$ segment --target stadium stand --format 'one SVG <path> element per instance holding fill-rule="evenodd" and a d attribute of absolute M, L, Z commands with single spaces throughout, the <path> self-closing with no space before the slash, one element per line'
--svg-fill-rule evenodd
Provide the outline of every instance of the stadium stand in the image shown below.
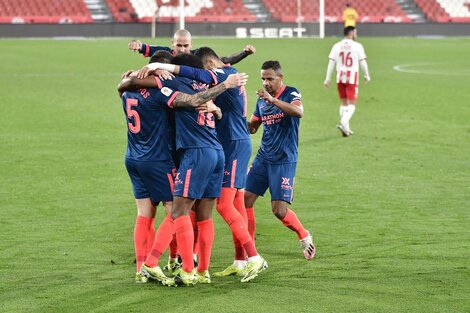
<path fill-rule="evenodd" d="M 361 22 L 411 22 L 411 19 L 409 19 L 397 3 L 393 0 L 384 0 L 380 1 L 372 0 L 362 0 L 360 1 L 350 1 L 352 5 L 359 13 Z M 285 0 L 263 0 L 264 5 L 268 8 L 274 19 L 281 22 L 297 22 L 297 5 L 286 6 Z M 345 2 L 341 1 L 325 1 L 325 18 L 327 22 L 340 22 L 342 17 L 342 13 L 344 9 Z M 303 21 L 308 22 L 313 22 L 318 21 L 319 15 L 319 1 L 304 1 L 302 8 Z"/>
<path fill-rule="evenodd" d="M 256 22 L 256 17 L 251 14 L 244 4 L 242 0 L 202 0 L 198 1 L 186 1 L 186 6 L 185 13 L 187 22 Z M 141 22 L 150 22 L 154 12 L 157 11 L 157 17 L 160 22 L 174 22 L 178 20 L 179 16 L 179 0 L 107 0 L 107 1 L 115 19 L 125 21 L 130 21 L 136 18 Z M 116 6 L 110 3 L 120 3 L 115 10 Z M 122 12 L 128 15 L 123 17 Z"/>
<path fill-rule="evenodd" d="M 415 0 L 416 3 L 421 9 L 425 14 L 427 19 L 431 21 L 442 23 L 457 22 L 470 23 L 470 1 L 466 0 Z"/>
<path fill-rule="evenodd" d="M 0 0 L 0 23 L 83 23 L 94 22 L 83 0 L 69 0 L 65 1 L 55 0 Z"/>
<path fill-rule="evenodd" d="M 179 18 L 179 0 L 30 0 L 0 0 L 0 23 L 82 23 L 105 22 L 150 22 L 152 15 L 157 12 L 158 22 L 176 22 Z M 450 23 L 457 22 L 470 23 L 470 0 L 380 0 L 350 0 L 351 5 L 360 13 L 359 22 L 365 23 L 369 22 L 374 23 L 386 22 L 391 23 L 413 22 L 412 14 L 408 15 L 399 3 L 407 2 L 419 8 L 422 20 L 441 23 Z M 267 19 L 258 19 L 249 9 L 253 2 L 241 0 L 187 0 L 185 9 L 186 21 L 199 23 L 212 22 L 216 23 L 233 22 L 259 22 Z M 270 16 L 266 21 L 282 22 L 297 22 L 297 2 L 281 0 L 257 0 L 256 4 Z M 325 1 L 325 14 L 326 22 L 341 22 L 345 1 Z M 319 17 L 319 2 L 315 0 L 302 0 L 302 22 L 317 22 Z"/>

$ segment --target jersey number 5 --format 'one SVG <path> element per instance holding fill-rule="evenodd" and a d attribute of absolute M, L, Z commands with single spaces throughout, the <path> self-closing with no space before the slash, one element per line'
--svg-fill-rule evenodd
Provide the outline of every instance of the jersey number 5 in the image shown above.
<path fill-rule="evenodd" d="M 198 119 L 197 121 L 198 125 L 203 126 L 207 126 L 211 128 L 215 128 L 215 124 L 214 117 L 213 113 L 208 113 L 200 112 L 198 115 Z"/>
<path fill-rule="evenodd" d="M 137 111 L 132 108 L 138 106 L 138 100 L 136 99 L 126 99 L 126 108 L 127 116 L 129 121 L 128 124 L 129 131 L 135 134 L 140 132 L 141 128 L 140 119 L 140 117 Z"/>
<path fill-rule="evenodd" d="M 340 55 L 342 62 L 342 64 L 346 66 L 347 67 L 351 67 L 353 64 L 353 60 L 351 56 L 351 52 L 349 52 L 345 55 L 344 51 L 339 54 Z"/>

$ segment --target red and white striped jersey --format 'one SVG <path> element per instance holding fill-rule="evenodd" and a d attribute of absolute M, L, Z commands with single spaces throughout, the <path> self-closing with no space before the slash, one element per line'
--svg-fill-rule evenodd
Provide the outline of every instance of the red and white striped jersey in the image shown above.
<path fill-rule="evenodd" d="M 350 39 L 344 39 L 334 45 L 329 55 L 330 59 L 336 62 L 337 80 L 338 83 L 346 83 L 358 85 L 359 81 L 359 61 L 366 59 L 364 48 L 361 44 Z"/>

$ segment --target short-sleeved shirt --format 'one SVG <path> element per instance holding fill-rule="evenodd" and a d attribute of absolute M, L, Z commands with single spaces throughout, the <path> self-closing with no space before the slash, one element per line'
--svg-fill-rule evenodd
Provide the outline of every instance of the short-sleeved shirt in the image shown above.
<path fill-rule="evenodd" d="M 172 160 L 172 153 L 174 149 L 174 126 L 170 124 L 170 113 L 164 102 L 159 90 L 154 88 L 145 88 L 132 92 L 124 92 L 122 96 L 122 102 L 128 128 L 128 143 L 126 153 L 126 158 L 142 161 L 153 161 Z"/>
<path fill-rule="evenodd" d="M 217 137 L 215 126 L 215 116 L 211 113 L 200 113 L 193 108 L 184 108 L 178 107 L 174 109 L 175 117 L 176 139 L 176 149 L 201 148 L 213 148 L 217 150 L 222 150 L 222 147 Z M 207 84 L 202 83 L 183 77 L 177 77 L 172 80 L 161 81 L 156 78 L 160 88 L 159 93 L 165 103 L 172 108 L 172 103 L 180 91 L 188 94 L 194 94 L 200 91 L 206 90 L 208 88 Z"/>
<path fill-rule="evenodd" d="M 337 79 L 337 83 L 345 83 L 357 85 L 359 84 L 359 63 L 366 58 L 365 52 L 363 46 L 359 43 L 350 39 L 344 39 L 334 45 L 329 55 L 329 59 L 330 59 L 336 62 Z"/>
<path fill-rule="evenodd" d="M 263 134 L 260 148 L 258 154 L 270 163 L 288 163 L 297 162 L 298 154 L 298 143 L 300 122 L 300 118 L 288 115 L 276 106 L 258 97 L 255 110 L 253 114 L 253 118 L 262 121 L 263 127 Z M 275 98 L 294 105 L 301 104 L 301 94 L 296 88 L 283 85 Z"/>
<path fill-rule="evenodd" d="M 247 97 L 245 87 L 241 86 L 242 87 L 232 88 L 227 90 L 215 98 L 215 104 L 223 111 L 222 119 L 216 123 L 217 134 L 219 139 L 222 143 L 235 140 L 244 140 L 250 138 L 246 123 L 247 107 Z M 188 67 L 189 66 L 180 66 L 180 75 L 186 76 L 209 84 L 216 85 L 226 80 L 229 75 L 239 73 L 234 67 L 228 66 L 221 68 L 215 68 L 211 70 L 206 70 Z"/>

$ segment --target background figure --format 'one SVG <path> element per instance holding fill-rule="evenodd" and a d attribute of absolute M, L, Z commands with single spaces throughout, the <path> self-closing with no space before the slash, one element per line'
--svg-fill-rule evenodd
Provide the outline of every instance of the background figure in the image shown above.
<path fill-rule="evenodd" d="M 343 12 L 342 19 L 344 23 L 344 27 L 346 27 L 351 26 L 356 27 L 356 21 L 359 17 L 359 16 L 356 10 L 352 7 L 350 3 L 346 3 L 346 7 Z"/>
<path fill-rule="evenodd" d="M 349 122 L 355 111 L 355 106 L 358 98 L 359 68 L 360 63 L 364 76 L 365 81 L 367 84 L 370 80 L 364 47 L 354 40 L 358 37 L 356 30 L 353 26 L 349 26 L 344 29 L 344 39 L 334 45 L 329 56 L 329 63 L 325 80 L 323 85 L 328 88 L 331 82 L 331 75 L 336 63 L 337 79 L 337 85 L 339 96 L 341 102 L 339 114 L 340 116 L 340 122 L 337 127 L 345 138 L 353 134 L 353 132 L 350 128 Z"/>

